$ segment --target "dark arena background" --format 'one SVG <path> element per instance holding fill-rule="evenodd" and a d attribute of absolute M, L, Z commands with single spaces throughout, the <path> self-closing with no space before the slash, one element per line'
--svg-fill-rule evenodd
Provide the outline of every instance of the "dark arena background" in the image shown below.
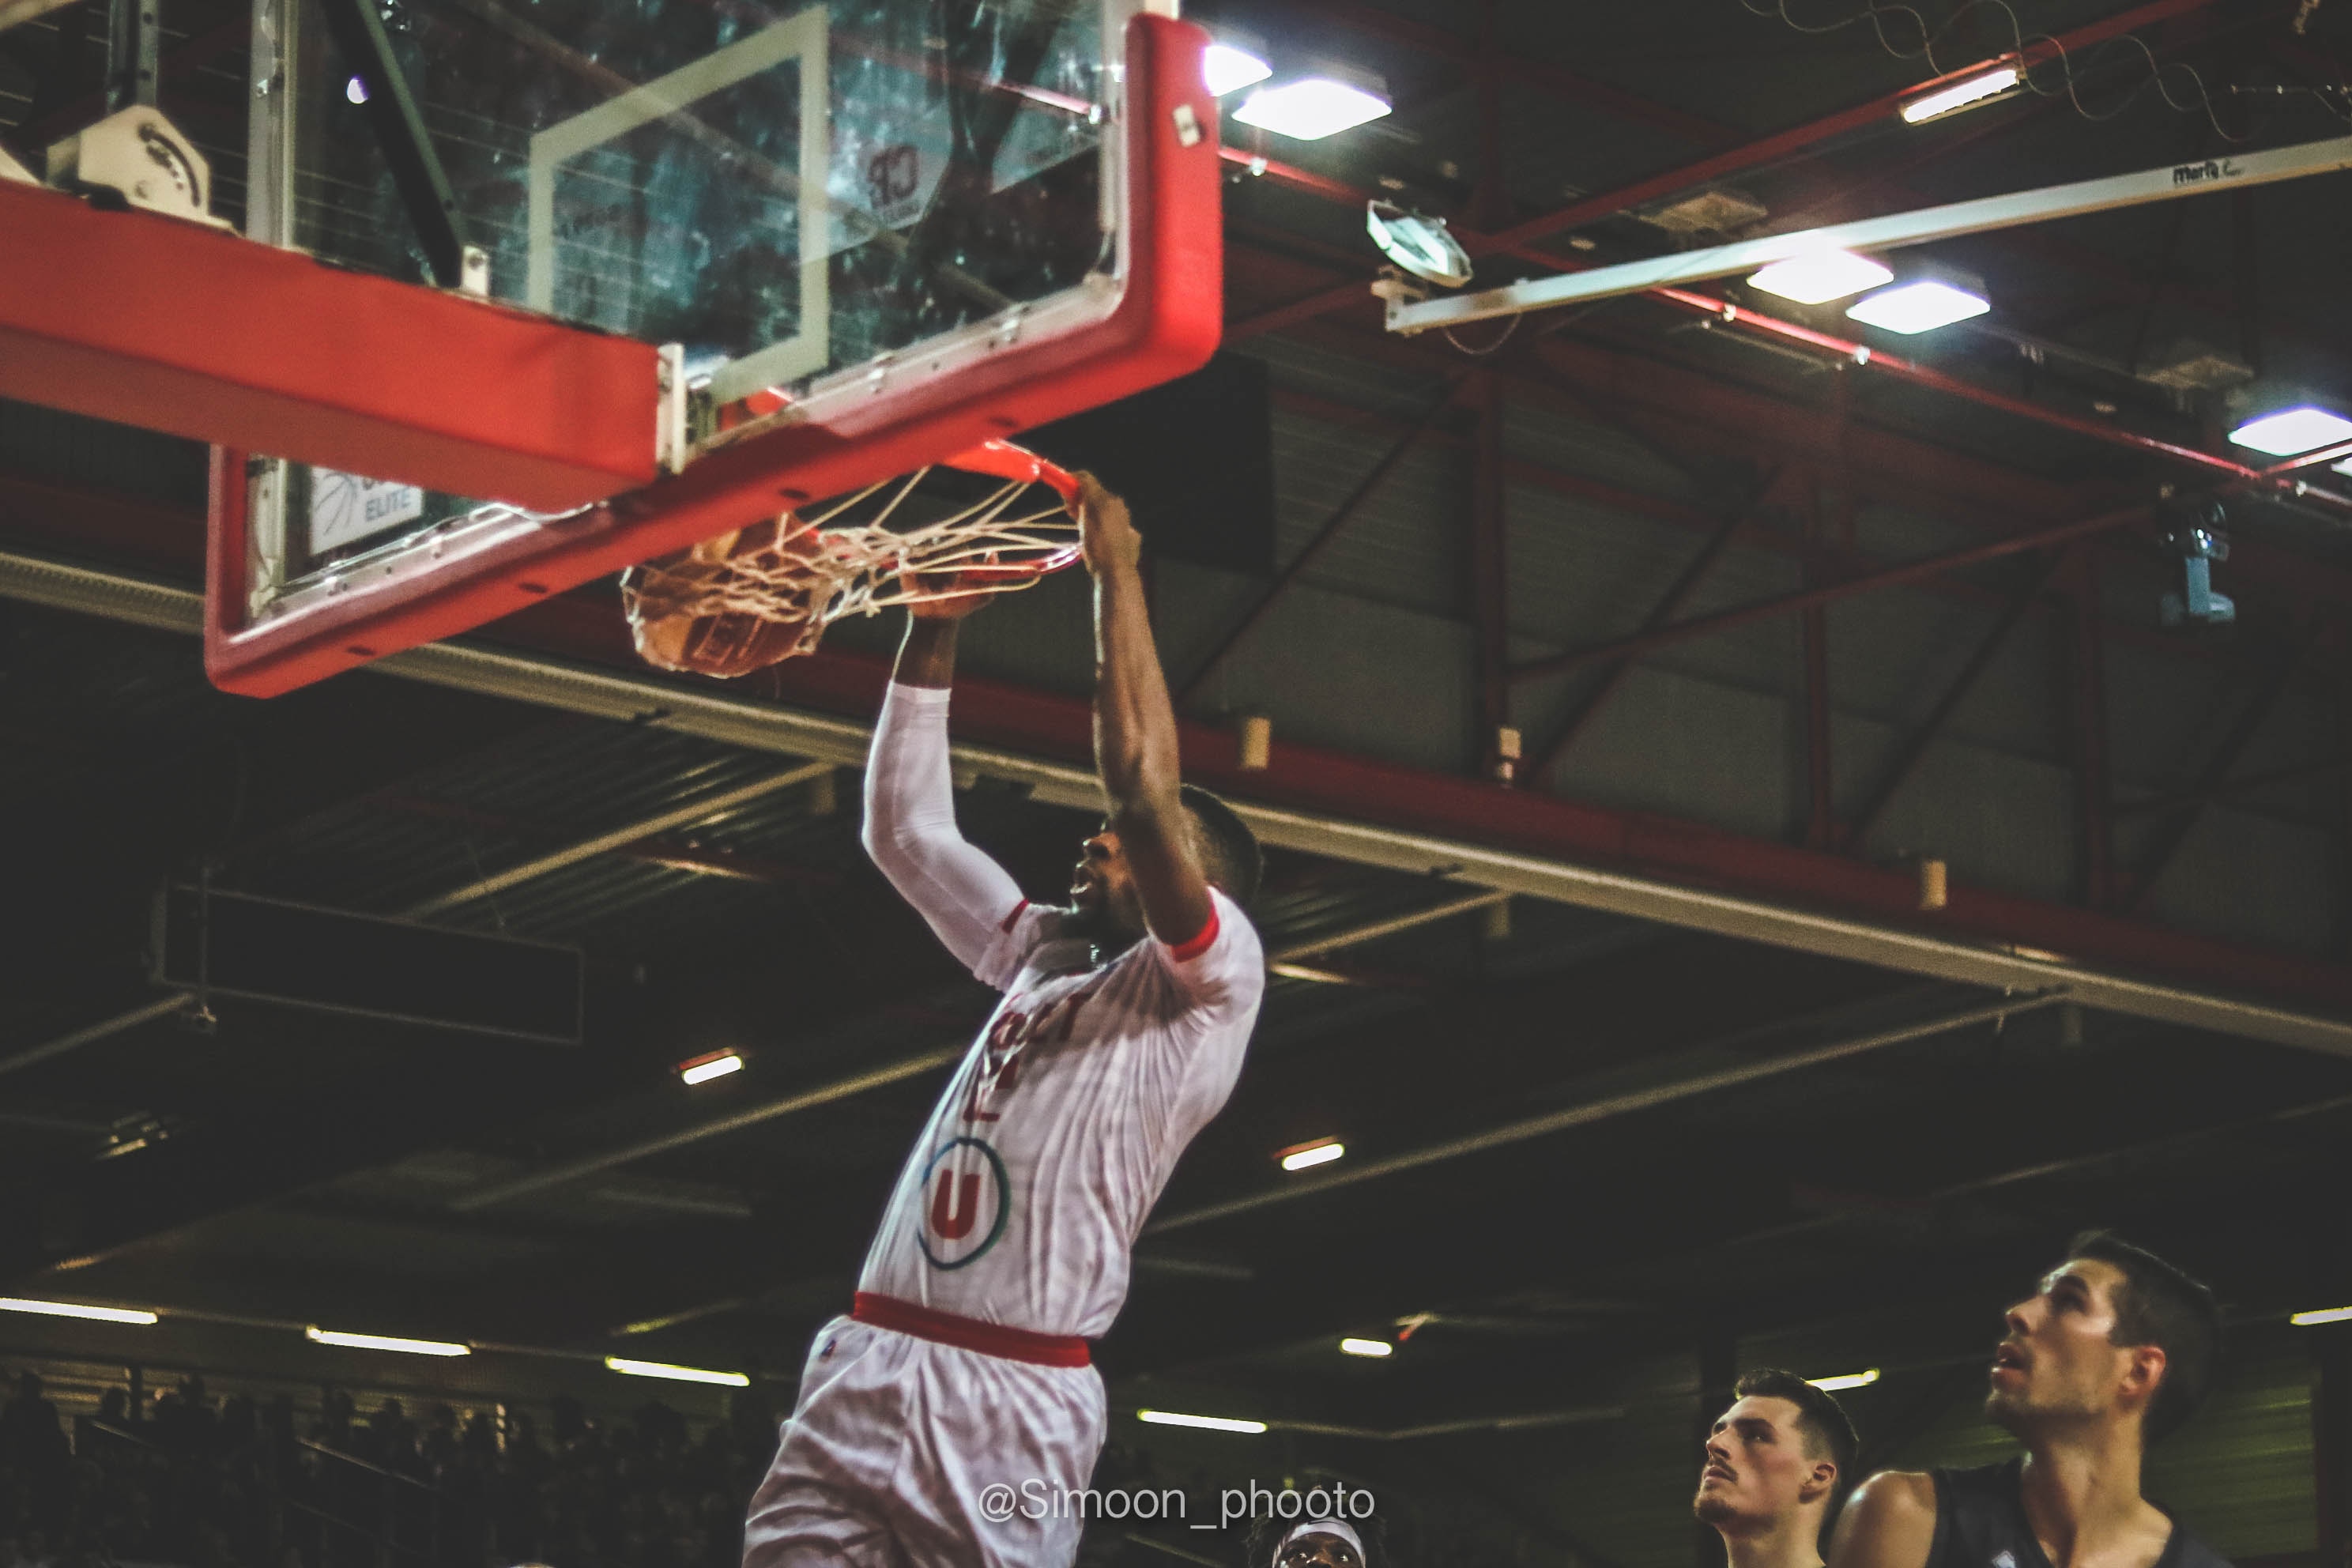
<path fill-rule="evenodd" d="M 1679 1568 L 1724 1561 L 1689 1510 L 1704 1430 L 1750 1366 L 1842 1381 L 1869 1468 L 1980 1463 L 2010 1450 L 1979 1412 L 2000 1313 L 2084 1226 L 2110 1226 L 2213 1282 L 2231 1324 L 2227 1371 L 2209 1408 L 2151 1457 L 2148 1491 L 2240 1565 L 2345 1568 L 2352 1524 L 2352 479 L 2323 460 L 2277 483 L 2235 430 L 2297 405 L 2352 416 L 2352 209 L 2337 173 L 1955 237 L 1891 254 L 1979 290 L 1988 311 L 1905 337 L 1727 279 L 1408 336 L 1384 331 L 1368 201 L 1445 217 L 1487 288 L 1797 229 L 2347 135 L 2347 0 L 1924 0 L 1864 19 L 1844 0 L 1203 0 L 1190 16 L 1289 70 L 1329 61 L 1378 86 L 1387 115 L 1311 142 L 1225 122 L 1225 337 L 1207 371 L 1027 438 L 1132 490 L 1188 776 L 1268 813 L 1267 1000 L 1234 1098 L 1187 1153 L 1137 1246 L 1131 1299 L 1097 1354 L 1113 1410 L 1100 1486 L 1180 1489 L 1190 1516 L 1092 1521 L 1087 1564 L 1238 1563 L 1240 1530 L 1196 1530 L 1229 1487 L 1368 1489 L 1399 1564 Z M 0 955 L 0 1564 L 728 1568 L 814 1330 L 842 1307 L 908 1142 L 989 1005 L 860 852 L 859 764 L 899 618 L 845 621 L 815 654 L 724 685 L 637 664 L 608 578 L 444 643 L 265 701 L 215 691 L 199 658 L 207 450 L 172 437 L 0 403 L 0 782 L 8 919 Z M 954 708 L 964 829 L 1047 900 L 1088 832 L 1088 586 L 1072 571 L 971 621 Z M 99 113 L 108 6 L 0 6 L 0 142 L 25 163 Z M 214 161 L 219 215 L 240 221 L 251 29 L 241 0 L 168 0 L 160 101 Z M 1913 125 L 1899 111 L 1921 85 L 2032 38 L 2030 87 Z M 319 185 L 319 213 L 381 214 L 382 193 Z M 718 1384 L 631 1377 L 619 1362 L 724 1374 Z M 425 97 L 435 137 L 470 134 Z"/>

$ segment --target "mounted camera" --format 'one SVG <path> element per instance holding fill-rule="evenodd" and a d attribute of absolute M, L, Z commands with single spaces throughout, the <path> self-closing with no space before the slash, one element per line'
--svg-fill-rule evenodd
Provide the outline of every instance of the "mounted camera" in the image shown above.
<path fill-rule="evenodd" d="M 2163 543 L 2181 560 L 2184 586 L 2178 592 L 2167 591 L 2159 604 L 2159 619 L 2165 626 L 2226 624 L 2235 621 L 2234 600 L 2211 589 L 2211 563 L 2229 559 L 2226 510 L 2218 497 L 2203 496 L 2186 499 L 2171 507 L 2164 519 Z"/>

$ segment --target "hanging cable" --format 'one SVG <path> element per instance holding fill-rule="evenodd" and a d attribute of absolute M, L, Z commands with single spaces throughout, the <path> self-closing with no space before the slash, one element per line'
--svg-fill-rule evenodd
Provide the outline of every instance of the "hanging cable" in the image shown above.
<path fill-rule="evenodd" d="M 1931 26 L 1926 16 L 1911 5 L 1868 0 L 1863 9 L 1832 22 L 1809 25 L 1790 15 L 1789 0 L 1738 0 L 1744 11 L 1775 19 L 1798 33 L 1820 37 L 1867 22 L 1884 51 L 1901 60 L 1924 60 L 1936 76 L 1947 75 L 1950 68 L 1936 58 L 1937 46 L 1971 12 L 1980 7 L 1997 10 L 2009 23 L 2014 47 L 2008 57 L 2016 59 L 2020 81 L 2029 90 L 2042 98 L 2065 98 L 2077 114 L 2095 122 L 2115 119 L 2153 85 L 2168 108 L 2179 113 L 2203 112 L 2215 133 L 2232 144 L 2251 140 L 2252 132 L 2233 133 L 2221 125 L 2211 91 L 2195 68 L 2182 62 L 2160 63 L 2148 45 L 2136 35 L 2126 34 L 2105 44 L 2139 51 L 2148 74 L 2112 106 L 2095 111 L 2083 101 L 2080 73 L 2065 47 L 2051 34 L 2024 35 L 2018 14 L 2007 0 L 1965 0 L 1940 26 Z M 2343 86 L 2252 90 L 2283 97 L 2306 92 L 2331 116 L 2352 123 L 2352 102 Z M 2027 45 L 2045 46 L 2055 54 L 2056 81 L 2046 80 L 2048 60 L 2036 67 L 2027 63 Z M 1890 35 L 1890 24 L 1916 34 L 1916 44 L 1906 47 Z M 2187 96 L 2177 96 L 2173 83 L 2185 77 Z M 2249 90 L 2231 88 L 2231 96 Z"/>

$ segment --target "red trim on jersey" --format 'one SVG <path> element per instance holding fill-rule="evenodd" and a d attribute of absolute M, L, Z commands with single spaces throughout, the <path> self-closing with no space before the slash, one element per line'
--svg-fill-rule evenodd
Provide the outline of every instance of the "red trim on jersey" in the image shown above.
<path fill-rule="evenodd" d="M 1010 934 L 1023 912 L 1030 906 L 1030 901 L 1024 898 L 1000 924 L 1000 932 Z"/>
<path fill-rule="evenodd" d="M 1207 922 L 1199 933 L 1182 943 L 1170 944 L 1170 956 L 1177 963 L 1189 962 L 1208 951 L 1220 934 L 1221 918 L 1213 899 Z"/>
<path fill-rule="evenodd" d="M 1084 1338 L 1045 1334 L 980 1321 L 878 1294 L 857 1291 L 850 1316 L 856 1321 L 929 1341 L 1013 1361 L 1049 1366 L 1081 1367 L 1090 1364 L 1090 1346 Z"/>

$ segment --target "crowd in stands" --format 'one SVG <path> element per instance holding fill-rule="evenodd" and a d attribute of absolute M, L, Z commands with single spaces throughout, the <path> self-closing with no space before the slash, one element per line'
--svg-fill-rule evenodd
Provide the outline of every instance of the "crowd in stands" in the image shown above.
<path fill-rule="evenodd" d="M 593 1420 L 574 1401 L 558 1397 L 538 1415 L 509 1407 L 461 1414 L 450 1403 L 429 1403 L 416 1416 L 394 1397 L 363 1413 L 350 1394 L 330 1387 L 305 1411 L 287 1398 L 215 1397 L 197 1375 L 136 1402 L 124 1387 L 105 1389 L 94 1412 L 63 1418 L 36 1373 L 23 1372 L 0 1415 L 0 1568 L 740 1568 L 742 1511 L 774 1452 L 776 1413 L 760 1389 L 733 1395 L 726 1416 L 696 1426 L 657 1400 L 618 1420 Z M 1390 1493 L 1381 1506 L 1394 1561 L 1432 1568 L 1521 1560 L 1490 1518 L 1445 1518 Z M 1146 1453 L 1113 1442 L 1094 1478 L 1097 1488 L 1184 1490 L 1192 1519 L 1216 1519 L 1221 1484 L 1205 1473 L 1171 1474 Z M 1156 1527 L 1101 1521 L 1088 1528 L 1079 1568 L 1137 1561 L 1129 1533 L 1139 1531 L 1199 1551 L 1205 1542 L 1178 1524 Z"/>
<path fill-rule="evenodd" d="M 95 1414 L 64 1422 L 36 1375 L 24 1373 L 0 1417 L 0 1568 L 98 1568 L 152 1563 L 187 1568 L 388 1568 L 389 1563 L 485 1565 L 542 1562 L 564 1568 L 738 1568 L 743 1507 L 773 1452 L 774 1415 L 756 1394 L 737 1398 L 730 1416 L 694 1432 L 679 1413 L 656 1401 L 617 1422 L 593 1421 L 570 1399 L 552 1401 L 544 1429 L 529 1413 L 459 1415 L 449 1404 L 431 1404 L 416 1417 L 393 1398 L 362 1414 L 349 1394 L 330 1388 L 306 1419 L 289 1399 L 214 1398 L 196 1376 L 134 1408 L 123 1389 L 108 1389 Z"/>

